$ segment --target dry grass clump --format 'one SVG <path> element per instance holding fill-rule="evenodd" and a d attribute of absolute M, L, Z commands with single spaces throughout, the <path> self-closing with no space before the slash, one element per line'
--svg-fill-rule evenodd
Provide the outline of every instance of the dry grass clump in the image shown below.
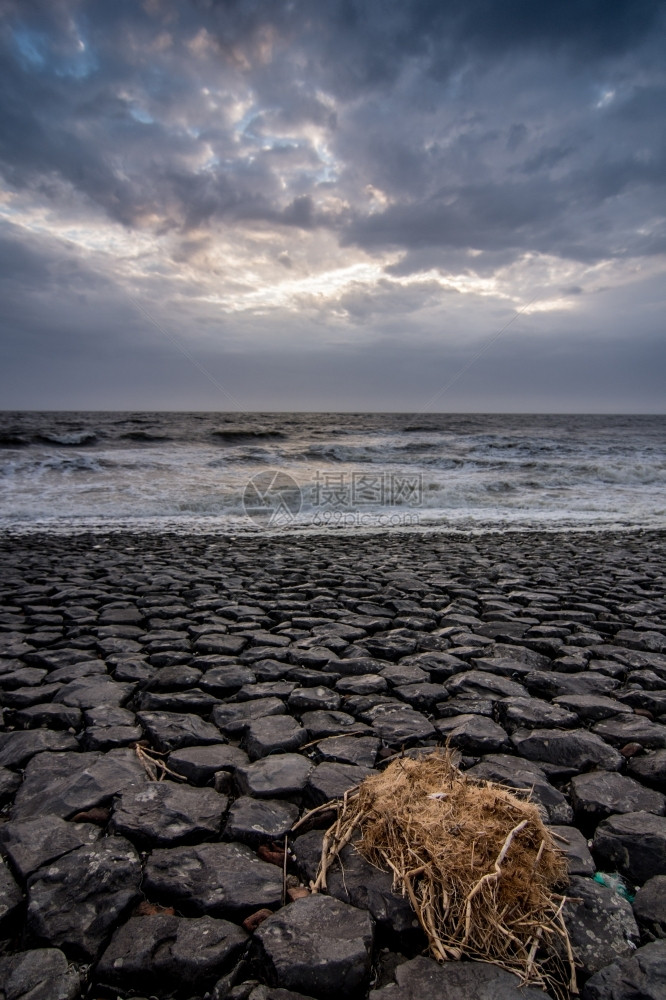
<path fill-rule="evenodd" d="M 521 975 L 524 983 L 549 987 L 563 997 L 576 990 L 573 962 L 562 911 L 566 898 L 553 890 L 567 881 L 566 862 L 543 823 L 536 806 L 503 786 L 469 779 L 455 767 L 448 750 L 412 758 L 400 758 L 347 794 L 338 809 L 338 819 L 325 834 L 319 873 L 312 890 L 325 889 L 327 872 L 343 847 L 359 834 L 354 846 L 374 866 L 393 873 L 395 889 L 407 894 L 426 934 L 433 957 L 443 961 L 465 957 L 492 962 Z"/>

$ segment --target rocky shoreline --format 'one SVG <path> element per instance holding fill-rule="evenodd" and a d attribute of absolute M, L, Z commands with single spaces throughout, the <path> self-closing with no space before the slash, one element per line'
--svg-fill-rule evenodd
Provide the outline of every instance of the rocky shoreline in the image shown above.
<path fill-rule="evenodd" d="M 397 753 L 433 748 L 449 739 L 469 774 L 532 791 L 569 859 L 572 901 L 564 908 L 584 1000 L 666 997 L 666 533 L 453 535 L 399 533 L 331 536 L 37 535 L 0 538 L 0 855 L 0 997 L 4 1000 L 66 1000 L 138 996 L 246 1000 L 331 1000 L 342 995 L 373 1000 L 531 1000 L 549 995 L 534 987 L 521 990 L 515 976 L 479 961 L 439 965 L 423 955 L 424 939 L 407 901 L 391 891 L 391 880 L 345 847 L 344 868 L 331 873 L 327 895 L 309 895 L 329 815 L 323 812 L 289 833 L 303 814 L 341 794 Z M 621 874 L 621 884 L 597 874 Z"/>

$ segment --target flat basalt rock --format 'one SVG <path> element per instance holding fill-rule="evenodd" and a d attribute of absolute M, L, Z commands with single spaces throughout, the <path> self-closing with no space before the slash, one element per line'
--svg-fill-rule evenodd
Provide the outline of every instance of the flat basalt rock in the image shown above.
<path fill-rule="evenodd" d="M 110 828 L 119 834 L 144 845 L 161 845 L 176 844 L 197 838 L 207 838 L 219 833 L 223 816 L 227 807 L 227 798 L 211 788 L 193 788 L 180 785 L 172 781 L 148 782 L 143 788 L 123 790 L 115 802 L 110 824 Z"/>
<path fill-rule="evenodd" d="M 450 962 L 442 966 L 427 957 L 418 957 L 398 966 L 395 971 L 395 983 L 369 993 L 368 1000 L 546 1000 L 548 994 L 538 988 L 522 987 L 519 977 L 490 964 L 478 962 Z"/>
<path fill-rule="evenodd" d="M 78 848 L 98 841 L 102 835 L 101 829 L 93 824 L 67 822 L 54 815 L 46 815 L 24 821 L 9 821 L 0 827 L 0 841 L 15 870 L 21 878 L 25 879 L 37 869 Z"/>
<path fill-rule="evenodd" d="M 308 801 L 314 806 L 319 805 L 331 800 L 343 797 L 345 793 L 374 773 L 371 769 L 350 764 L 331 762 L 324 762 L 315 767 L 309 774 L 305 790 Z"/>
<path fill-rule="evenodd" d="M 606 870 L 619 871 L 635 884 L 640 885 L 653 876 L 666 874 L 666 817 L 653 815 L 647 812 L 640 811 L 611 816 L 600 823 L 595 832 L 593 849 L 598 856 L 608 866 Z"/>
<path fill-rule="evenodd" d="M 230 808 L 224 830 L 224 836 L 231 840 L 238 841 L 252 846 L 256 846 L 267 841 L 281 841 L 290 830 L 300 815 L 298 806 L 278 800 L 264 799 L 259 800 L 248 796 L 239 796 Z"/>
<path fill-rule="evenodd" d="M 658 791 L 646 788 L 632 778 L 612 772 L 591 772 L 573 777 L 570 787 L 572 805 L 578 818 L 583 821 L 591 821 L 595 824 L 610 815 L 644 811 L 662 816 L 666 810 L 666 797 Z"/>
<path fill-rule="evenodd" d="M 358 994 L 367 986 L 370 976 L 374 927 L 372 919 L 366 911 L 348 905 L 330 897 L 317 894 L 297 900 L 262 923 L 254 934 L 259 960 L 265 968 L 268 979 L 280 987 L 313 995 L 324 1000 L 336 1000 L 341 996 Z"/>
<path fill-rule="evenodd" d="M 257 719 L 251 722 L 246 731 L 243 738 L 243 746 L 251 760 L 257 760 L 273 753 L 283 751 L 287 752 L 294 751 L 307 742 L 308 736 L 307 731 L 293 719 L 289 716 L 277 715 Z"/>
<path fill-rule="evenodd" d="M 279 753 L 263 758 L 255 762 L 239 766 L 236 771 L 235 782 L 241 793 L 260 798 L 299 796 L 304 791 L 308 777 L 313 767 L 313 762 L 301 754 Z"/>
<path fill-rule="evenodd" d="M 75 751 L 80 748 L 75 737 L 68 733 L 39 730 L 18 731 L 0 734 L 0 766 L 12 768 L 23 767 L 34 755 L 48 751 Z"/>
<path fill-rule="evenodd" d="M 248 764 L 249 758 L 245 752 L 239 748 L 222 743 L 203 746 L 197 746 L 184 748 L 170 753 L 168 760 L 168 765 L 171 770 L 186 777 L 190 781 L 197 785 L 204 785 L 212 782 L 216 774 L 220 771 L 234 772 L 237 768 Z"/>
<path fill-rule="evenodd" d="M 234 923 L 210 917 L 188 918 L 164 914 L 157 914 L 132 918 L 115 932 L 95 969 L 95 981 L 104 985 L 147 990 L 152 994 L 156 988 L 181 989 L 204 989 L 214 983 L 242 953 L 247 941 L 247 934 Z"/>
<path fill-rule="evenodd" d="M 280 905 L 282 894 L 282 872 L 277 867 L 263 862 L 246 845 L 235 843 L 208 843 L 195 846 L 155 850 L 147 861 L 143 886 L 145 892 L 169 905 L 175 905 L 191 913 L 216 915 L 240 919 L 262 908 L 273 908 Z"/>
<path fill-rule="evenodd" d="M 195 714 L 157 711 L 153 712 L 138 712 L 137 717 L 140 723 L 158 749 L 163 752 L 167 752 L 188 746 L 220 743 L 219 731 L 211 724 L 204 721 Z"/>
<path fill-rule="evenodd" d="M 531 759 L 561 765 L 569 766 L 579 771 L 583 771 L 596 767 L 617 772 L 623 764 L 623 757 L 597 734 L 581 730 L 574 731 L 544 728 L 535 730 L 517 729 L 512 735 L 511 740 L 519 755 Z"/>
<path fill-rule="evenodd" d="M 0 925 L 13 916 L 23 901 L 23 897 L 20 889 L 13 877 L 6 864 L 0 858 Z"/>
<path fill-rule="evenodd" d="M 566 892 L 568 896 L 582 902 L 568 902 L 564 909 L 564 917 L 575 959 L 580 964 L 584 975 L 590 975 L 600 970 L 618 957 L 631 954 L 639 938 L 639 932 L 630 904 L 614 890 L 599 884 L 591 879 L 574 876 Z"/>
<path fill-rule="evenodd" d="M 39 869 L 28 880 L 27 926 L 34 938 L 62 948 L 71 957 L 90 961 L 95 958 L 104 940 L 121 915 L 138 897 L 141 880 L 141 863 L 132 845 L 122 838 L 111 837 L 95 844 L 79 848 Z"/>
<path fill-rule="evenodd" d="M 126 749 L 117 749 L 104 754 L 98 752 L 80 753 L 42 753 L 32 758 L 26 768 L 23 782 L 16 795 L 11 813 L 12 819 L 21 820 L 34 818 L 49 813 L 65 818 L 71 817 L 77 813 L 105 803 L 122 789 L 147 782 L 146 773 L 133 751 Z"/>
<path fill-rule="evenodd" d="M 78 971 L 70 965 L 62 951 L 54 948 L 38 948 L 8 956 L 0 957 L 0 994 L 4 1000 L 76 1000 L 80 994 L 80 976 Z"/>
<path fill-rule="evenodd" d="M 589 979 L 583 988 L 581 1000 L 662 1000 L 666 995 L 666 941 L 662 940 L 645 945 L 630 956 L 621 958 L 599 971 Z"/>

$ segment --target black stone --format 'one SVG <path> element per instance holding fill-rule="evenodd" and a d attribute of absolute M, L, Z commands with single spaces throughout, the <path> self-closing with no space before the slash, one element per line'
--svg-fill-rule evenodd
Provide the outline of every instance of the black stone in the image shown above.
<path fill-rule="evenodd" d="M 308 735 L 306 730 L 290 717 L 280 715 L 255 719 L 250 723 L 243 737 L 243 747 L 247 752 L 251 760 L 256 760 L 274 753 L 283 751 L 287 752 L 296 750 L 308 741 Z"/>
<path fill-rule="evenodd" d="M 555 844 L 566 856 L 569 875 L 593 876 L 596 870 L 594 860 L 588 848 L 588 841 L 576 827 L 561 825 L 552 825 L 550 829 L 555 839 Z"/>
<path fill-rule="evenodd" d="M 325 1000 L 337 1000 L 342 996 L 354 996 L 366 987 L 370 977 L 372 947 L 374 932 L 373 921 L 366 911 L 348 905 L 330 897 L 317 894 L 296 901 L 278 912 L 261 924 L 254 936 L 260 960 L 265 966 L 267 978 L 279 987 L 300 991 Z"/>
<path fill-rule="evenodd" d="M 95 969 L 95 981 L 104 985 L 134 990 L 145 989 L 151 994 L 161 987 L 170 993 L 174 990 L 203 990 L 211 986 L 241 955 L 247 943 L 247 934 L 235 924 L 208 916 L 188 918 L 165 914 L 158 914 L 132 918 L 115 932 Z"/>
<path fill-rule="evenodd" d="M 143 788 L 126 790 L 120 794 L 114 805 L 110 826 L 113 831 L 143 845 L 165 845 L 182 843 L 209 837 L 219 833 L 223 817 L 227 807 L 227 798 L 210 788 L 191 788 L 172 781 L 148 782 Z"/>
<path fill-rule="evenodd" d="M 621 958 L 602 969 L 588 980 L 582 991 L 582 1000 L 663 1000 L 666 995 L 666 941 L 659 941 L 645 945 L 629 957 Z"/>
<path fill-rule="evenodd" d="M 239 765 L 236 770 L 235 781 L 241 793 L 260 798 L 287 797 L 299 797 L 304 790 L 313 765 L 307 757 L 297 754 L 285 753 L 270 755 L 247 765 Z"/>
<path fill-rule="evenodd" d="M 121 915 L 138 896 L 141 879 L 141 864 L 135 849 L 124 839 L 112 837 L 73 851 L 34 873 L 28 880 L 28 900 L 27 921 L 28 929 L 35 938 L 60 947 L 73 958 L 93 960 L 104 940 Z"/>
<path fill-rule="evenodd" d="M 23 901 L 23 897 L 20 889 L 13 877 L 6 864 L 0 858 L 0 925 L 3 925 L 13 917 Z"/>
<path fill-rule="evenodd" d="M 184 747 L 196 745 L 209 745 L 219 743 L 220 739 L 218 728 L 204 721 L 194 714 L 185 713 L 157 712 L 140 712 L 137 717 L 142 726 L 156 747 L 163 752 L 169 752 Z"/>
<path fill-rule="evenodd" d="M 498 753 L 509 749 L 509 740 L 506 732 L 502 727 L 485 716 L 474 714 L 468 714 L 437 720 L 436 725 L 437 732 L 445 740 L 449 740 L 450 744 L 463 752 L 474 756 L 483 754 Z"/>
<path fill-rule="evenodd" d="M 253 720 L 278 715 L 284 715 L 286 711 L 283 701 L 275 697 L 252 700 L 246 700 L 240 703 L 219 705 L 214 708 L 212 715 L 212 720 L 221 732 L 230 738 L 239 738 L 246 731 Z"/>
<path fill-rule="evenodd" d="M 11 768 L 23 767 L 34 755 L 49 751 L 75 751 L 80 748 L 75 737 L 68 733 L 56 732 L 41 729 L 37 730 L 19 731 L 0 734 L 0 766 Z"/>
<path fill-rule="evenodd" d="M 370 992 L 367 1000 L 546 1000 L 548 994 L 536 988 L 522 987 L 518 977 L 496 966 L 480 962 L 451 962 L 441 965 L 429 958 L 421 956 L 398 965 L 395 971 L 395 983 Z"/>
<path fill-rule="evenodd" d="M 355 738 L 335 737 L 322 740 L 317 747 L 318 754 L 323 760 L 355 765 L 370 768 L 374 767 L 379 746 L 379 740 L 373 737 L 360 736 Z"/>
<path fill-rule="evenodd" d="M 80 994 L 80 975 L 77 969 L 70 965 L 62 951 L 54 948 L 41 948 L 0 957 L 0 995 L 3 1000 L 76 1000 Z"/>
<path fill-rule="evenodd" d="M 656 875 L 648 880 L 638 891 L 633 902 L 634 913 L 638 922 L 653 934 L 659 937 L 666 937 L 666 875 Z"/>
<path fill-rule="evenodd" d="M 570 787 L 572 805 L 577 817 L 582 822 L 591 822 L 595 824 L 611 814 L 644 811 L 662 816 L 666 810 L 666 799 L 662 793 L 646 788 L 632 778 L 612 772 L 591 772 L 573 777 Z"/>
<path fill-rule="evenodd" d="M 12 819 L 19 820 L 30 819 L 49 813 L 66 819 L 81 811 L 105 804 L 117 793 L 129 786 L 146 783 L 146 774 L 135 754 L 129 750 L 121 749 L 102 754 L 98 752 L 82 753 L 43 753 L 32 758 L 25 771 L 23 782 L 16 795 L 12 809 Z"/>
<path fill-rule="evenodd" d="M 210 843 L 194 846 L 155 850 L 147 861 L 143 889 L 150 896 L 190 913 L 218 915 L 236 920 L 241 919 L 261 908 L 273 908 L 280 905 L 282 893 L 282 872 L 275 866 L 262 862 L 246 845 L 235 843 Z"/>
<path fill-rule="evenodd" d="M 222 743 L 205 746 L 187 747 L 173 752 L 169 755 L 168 764 L 170 769 L 184 776 L 195 785 L 205 785 L 213 782 L 216 774 L 221 771 L 235 772 L 238 767 L 246 765 L 249 761 L 247 754 L 239 748 Z"/>
<path fill-rule="evenodd" d="M 55 815 L 44 815 L 31 820 L 19 821 L 9 821 L 0 827 L 0 841 L 16 872 L 24 880 L 37 869 L 76 849 L 94 843 L 100 839 L 102 832 L 100 828 L 92 824 L 66 822 Z"/>
<path fill-rule="evenodd" d="M 518 730 L 512 734 L 511 740 L 519 755 L 527 758 L 571 767 L 581 772 L 596 767 L 617 772 L 623 764 L 623 757 L 598 735 L 582 730 L 572 731 L 556 729 Z"/>
<path fill-rule="evenodd" d="M 573 898 L 564 906 L 564 917 L 574 956 L 581 967 L 584 977 L 593 974 L 619 957 L 631 954 L 639 938 L 639 933 L 630 904 L 614 890 L 599 884 L 591 879 L 573 876 L 566 895 Z M 583 902 L 573 902 L 579 899 Z"/>
<path fill-rule="evenodd" d="M 594 838 L 594 851 L 608 866 L 607 870 L 618 870 L 635 884 L 641 885 L 652 876 L 666 874 L 666 818 L 641 811 L 611 816 L 600 823 L 596 830 Z"/>
<path fill-rule="evenodd" d="M 312 806 L 323 804 L 331 800 L 344 797 L 344 793 L 360 783 L 374 772 L 370 769 L 349 764 L 330 762 L 324 762 L 315 767 L 309 775 L 305 791 L 308 800 Z"/>
<path fill-rule="evenodd" d="M 239 796 L 230 808 L 224 830 L 224 836 L 229 839 L 242 842 L 251 846 L 256 846 L 266 841 L 281 840 L 289 832 L 299 816 L 299 807 L 290 803 L 269 799 L 256 799 L 249 796 Z"/>

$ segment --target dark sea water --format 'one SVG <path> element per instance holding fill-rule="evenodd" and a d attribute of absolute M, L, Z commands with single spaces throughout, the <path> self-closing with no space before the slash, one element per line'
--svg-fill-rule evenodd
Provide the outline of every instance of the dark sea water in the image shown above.
<path fill-rule="evenodd" d="M 666 527 L 666 416 L 616 416 L 324 414 L 124 413 L 99 412 L 76 413 L 0 412 L 0 528 L 19 530 L 166 530 L 239 532 L 395 528 L 418 530 L 466 530 Z"/>

